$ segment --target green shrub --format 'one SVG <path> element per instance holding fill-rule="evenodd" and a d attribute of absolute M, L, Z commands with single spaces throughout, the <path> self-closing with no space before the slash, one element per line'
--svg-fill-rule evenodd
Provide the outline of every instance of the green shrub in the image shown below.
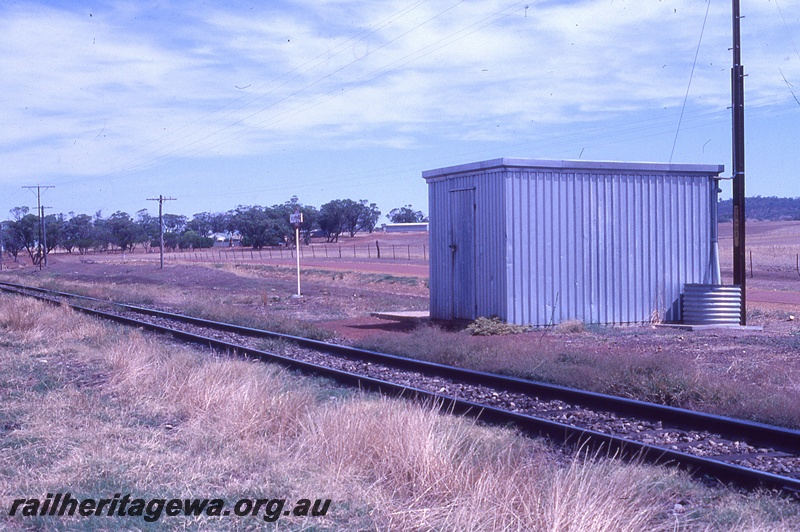
<path fill-rule="evenodd" d="M 532 326 L 510 324 L 502 321 L 500 318 L 496 317 L 491 318 L 479 317 L 467 326 L 467 330 L 474 336 L 491 336 L 513 334 L 518 334 L 528 332 L 532 330 Z"/>

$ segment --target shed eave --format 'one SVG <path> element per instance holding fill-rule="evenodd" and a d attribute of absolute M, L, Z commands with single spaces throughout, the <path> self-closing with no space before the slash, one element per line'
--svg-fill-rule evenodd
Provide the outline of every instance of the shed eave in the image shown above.
<path fill-rule="evenodd" d="M 605 161 L 529 159 L 523 158 L 499 158 L 494 159 L 423 171 L 421 176 L 428 181 L 432 181 L 454 175 L 484 171 L 497 168 L 542 169 L 554 169 L 583 171 L 590 170 L 640 172 L 694 174 L 698 176 L 716 177 L 724 171 L 724 165 L 679 163 L 637 162 Z"/>

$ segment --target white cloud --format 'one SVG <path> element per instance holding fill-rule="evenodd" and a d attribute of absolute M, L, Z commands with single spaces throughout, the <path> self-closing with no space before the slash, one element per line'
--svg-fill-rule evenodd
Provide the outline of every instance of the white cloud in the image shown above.
<path fill-rule="evenodd" d="M 70 175 L 82 180 L 132 174 L 159 163 L 180 158 L 257 155 L 290 151 L 318 143 L 328 149 L 350 149 L 358 146 L 413 147 L 422 140 L 507 140 L 545 124 L 563 128 L 664 109 L 675 115 L 682 103 L 707 4 L 701 1 L 602 0 L 529 2 L 473 1 L 382 2 L 306 0 L 299 2 L 249 6 L 237 3 L 196 4 L 117 2 L 92 12 L 30 4 L 0 8 L 0 62 L 2 95 L 0 141 L 5 180 Z M 800 61 L 792 42 L 800 44 L 799 0 L 780 0 L 788 30 L 772 2 L 748 3 L 743 28 L 749 105 L 793 107 L 790 82 L 800 97 Z M 713 3 L 690 91 L 688 120 L 702 120 L 729 105 L 730 17 L 727 4 Z"/>

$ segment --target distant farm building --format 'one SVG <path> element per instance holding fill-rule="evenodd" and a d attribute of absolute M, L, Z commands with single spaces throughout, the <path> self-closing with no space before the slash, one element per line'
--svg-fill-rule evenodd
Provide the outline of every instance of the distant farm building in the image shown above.
<path fill-rule="evenodd" d="M 428 232 L 428 222 L 421 222 L 419 223 L 390 223 L 381 225 L 381 230 L 386 233 L 394 233 L 417 232 Z"/>
<path fill-rule="evenodd" d="M 719 283 L 719 262 L 716 241 L 717 180 L 724 166 L 710 165 L 536 160 L 503 158 L 422 172 L 429 189 L 430 235 L 430 312 L 433 319 L 473 319 L 480 316 L 497 316 L 510 323 L 544 326 L 574 319 L 590 323 L 616 324 L 681 320 L 681 293 L 686 283 Z"/>
<path fill-rule="evenodd" d="M 208 235 L 214 242 L 214 247 L 224 247 L 241 246 L 241 237 L 238 233 L 222 232 L 219 232 Z"/>

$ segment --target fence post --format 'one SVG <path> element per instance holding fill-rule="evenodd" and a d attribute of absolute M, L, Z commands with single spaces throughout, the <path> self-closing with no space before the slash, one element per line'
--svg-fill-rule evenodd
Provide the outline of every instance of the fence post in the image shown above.
<path fill-rule="evenodd" d="M 392 245 L 392 250 L 393 260 L 396 260 L 395 247 L 395 245 Z"/>
<path fill-rule="evenodd" d="M 750 273 L 751 273 L 750 277 L 753 278 L 753 259 L 752 250 L 749 251 L 750 259 Z"/>
<path fill-rule="evenodd" d="M 376 244 L 377 254 L 377 258 L 380 259 L 381 257 L 379 243 L 376 239 Z"/>
<path fill-rule="evenodd" d="M 427 260 L 426 251 L 426 247 L 423 243 L 423 260 Z"/>

